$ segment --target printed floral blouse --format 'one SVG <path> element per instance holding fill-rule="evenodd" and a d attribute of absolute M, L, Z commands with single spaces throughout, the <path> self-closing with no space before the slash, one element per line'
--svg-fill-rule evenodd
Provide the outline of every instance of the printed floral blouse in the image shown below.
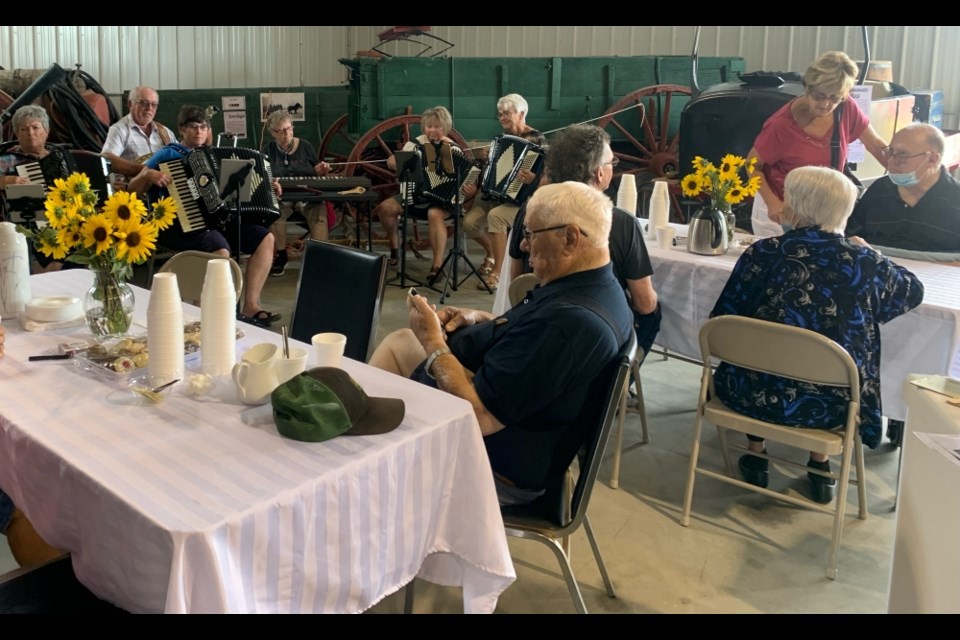
<path fill-rule="evenodd" d="M 881 355 L 880 326 L 922 303 L 923 285 L 915 275 L 874 251 L 816 227 L 805 227 L 753 243 L 738 261 L 710 316 L 739 315 L 810 329 L 830 338 L 845 348 L 857 364 L 861 383 L 860 434 L 865 445 L 876 449 L 881 439 L 880 359 Z M 754 418 L 799 427 L 834 428 L 844 422 L 848 392 L 834 387 L 814 385 L 721 363 L 714 377 L 717 396 L 732 409 Z"/>

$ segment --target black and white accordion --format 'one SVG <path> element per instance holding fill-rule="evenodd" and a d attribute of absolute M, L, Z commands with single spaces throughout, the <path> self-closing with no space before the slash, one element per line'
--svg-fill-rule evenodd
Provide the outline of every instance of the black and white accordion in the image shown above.
<path fill-rule="evenodd" d="M 65 150 L 61 148 L 51 148 L 51 152 L 41 160 L 28 160 L 16 166 L 18 176 L 26 178 L 30 184 L 43 186 L 47 189 L 53 188 L 56 179 L 67 179 L 71 173 L 80 172 L 87 175 L 92 189 L 98 193 L 98 206 L 102 205 L 113 192 L 113 188 L 108 179 L 108 161 L 97 153 L 81 150 Z M 24 159 L 30 158 L 24 155 Z"/>
<path fill-rule="evenodd" d="M 280 218 L 279 204 L 272 186 L 272 171 L 265 155 L 253 149 L 225 147 L 208 147 L 202 146 L 194 149 L 183 158 L 159 164 L 159 170 L 172 176 L 168 191 L 177 203 L 178 219 L 185 233 L 205 229 L 223 230 L 233 218 L 231 211 L 221 195 L 221 191 L 225 185 L 221 184 L 220 173 L 225 160 L 253 161 L 249 176 L 250 188 L 250 202 L 240 202 L 241 222 L 268 226 Z"/>
<path fill-rule="evenodd" d="M 484 170 L 481 185 L 482 191 L 489 197 L 502 202 L 519 205 L 526 201 L 537 187 L 545 165 L 545 155 L 543 147 L 516 136 L 508 135 L 501 135 L 494 138 L 490 146 L 487 164 Z M 525 184 L 519 177 L 520 170 L 527 170 L 535 173 L 535 180 L 530 184 Z"/>
<path fill-rule="evenodd" d="M 455 209 L 458 192 L 471 180 L 476 180 L 479 170 L 458 146 L 447 143 L 429 143 L 419 144 L 415 150 L 420 159 L 421 171 L 415 173 L 416 183 L 414 194 L 414 202 L 438 206 L 450 212 Z"/>

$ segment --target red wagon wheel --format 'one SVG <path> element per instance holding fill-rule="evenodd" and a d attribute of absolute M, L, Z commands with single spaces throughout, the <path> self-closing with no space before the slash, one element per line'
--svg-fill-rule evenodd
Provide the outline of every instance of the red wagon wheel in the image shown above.
<path fill-rule="evenodd" d="M 619 159 L 615 178 L 625 173 L 636 174 L 646 174 L 651 179 L 663 177 L 678 179 L 683 169 L 679 165 L 679 128 L 670 136 L 670 121 L 673 110 L 677 108 L 674 104 L 674 96 L 691 96 L 690 88 L 682 85 L 662 84 L 641 88 L 625 96 L 609 108 L 604 116 L 597 121 L 597 125 L 606 130 L 614 141 L 613 152 Z M 678 198 L 680 185 L 671 185 L 670 194 L 677 219 L 683 220 L 684 216 Z"/>
<path fill-rule="evenodd" d="M 336 145 L 340 148 L 353 147 L 356 141 L 347 133 L 346 128 L 348 120 L 348 115 L 344 114 L 336 120 L 334 122 L 323 135 L 318 157 L 322 160 L 328 158 L 332 158 L 332 163 L 341 163 L 347 161 L 347 156 L 333 150 L 334 143 L 345 141 L 347 145 Z"/>

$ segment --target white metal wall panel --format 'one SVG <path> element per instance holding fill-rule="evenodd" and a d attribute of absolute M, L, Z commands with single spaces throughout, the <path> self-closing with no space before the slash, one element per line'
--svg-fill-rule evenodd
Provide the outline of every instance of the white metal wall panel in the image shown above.
<path fill-rule="evenodd" d="M 111 94 L 117 95 L 140 83 L 164 89 L 186 89 L 270 86 L 281 87 L 344 85 L 348 72 L 337 60 L 378 45 L 377 35 L 389 26 L 38 26 L 0 25 L 0 64 L 5 68 L 45 68 L 55 61 L 68 70 L 78 62 Z M 457 45 L 446 54 L 461 57 L 531 57 L 613 55 L 688 55 L 693 45 L 693 26 L 638 26 L 433 26 L 430 32 Z M 744 56 L 748 70 L 803 70 L 820 52 L 842 48 L 857 60 L 864 57 L 859 26 L 705 26 L 701 32 L 700 53 L 705 56 Z M 870 26 L 872 59 L 893 61 L 894 80 L 911 89 L 939 89 L 945 92 L 945 126 L 956 129 L 960 102 L 960 81 L 956 61 L 960 59 L 960 26 Z M 423 47 L 407 43 L 383 44 L 384 50 L 395 55 L 418 55 Z M 426 38 L 435 52 L 444 45 Z"/>

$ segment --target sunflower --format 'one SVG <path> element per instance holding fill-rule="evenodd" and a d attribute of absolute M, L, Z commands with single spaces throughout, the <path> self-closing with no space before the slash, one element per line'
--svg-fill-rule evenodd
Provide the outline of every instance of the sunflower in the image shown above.
<path fill-rule="evenodd" d="M 745 189 L 740 182 L 738 177 L 736 182 L 725 195 L 725 201 L 730 204 L 738 204 L 743 201 L 747 194 Z"/>
<path fill-rule="evenodd" d="M 156 245 L 157 229 L 152 223 L 143 224 L 138 221 L 130 221 L 124 225 L 118 233 L 117 256 L 118 260 L 124 260 L 131 264 L 142 264 L 154 250 Z"/>
<path fill-rule="evenodd" d="M 71 218 L 75 216 L 75 207 L 71 207 L 62 202 L 48 198 L 45 202 L 45 215 L 50 226 L 56 229 L 62 228 Z"/>
<path fill-rule="evenodd" d="M 72 173 L 66 181 L 65 186 L 69 194 L 75 196 L 83 196 L 83 195 L 91 192 L 91 186 L 88 176 L 84 173 Z"/>
<path fill-rule="evenodd" d="M 758 160 L 756 156 L 750 158 L 750 160 L 747 165 L 747 173 L 752 176 L 755 170 Z"/>
<path fill-rule="evenodd" d="M 695 156 L 692 162 L 692 164 L 695 170 L 700 171 L 706 170 L 710 163 L 704 158 L 700 156 Z"/>
<path fill-rule="evenodd" d="M 83 221 L 79 218 L 69 219 L 66 224 L 59 229 L 56 236 L 58 244 L 66 251 L 82 246 L 84 239 L 82 232 Z"/>
<path fill-rule="evenodd" d="M 756 195 L 759 191 L 761 184 L 761 176 L 757 175 L 752 175 L 744 187 L 748 197 L 752 197 Z"/>
<path fill-rule="evenodd" d="M 98 256 L 109 249 L 113 243 L 113 225 L 105 214 L 94 214 L 85 220 L 81 228 L 85 248 L 94 248 L 94 253 Z"/>
<path fill-rule="evenodd" d="M 57 242 L 57 237 L 53 229 L 48 227 L 35 236 L 36 248 L 46 256 L 56 260 L 63 260 L 67 254 L 67 249 L 62 245 Z"/>
<path fill-rule="evenodd" d="M 168 228 L 176 218 L 177 214 L 176 204 L 173 198 L 169 197 L 165 197 L 153 204 L 152 207 L 151 217 L 159 231 Z"/>
<path fill-rule="evenodd" d="M 111 196 L 104 205 L 104 213 L 114 225 L 118 227 L 131 220 L 140 221 L 143 216 L 147 213 L 146 207 L 143 202 L 138 199 L 136 194 L 124 191 L 118 191 Z"/>
<path fill-rule="evenodd" d="M 69 203 L 73 203 L 73 198 L 68 188 L 65 180 L 61 178 L 56 178 L 54 181 L 54 186 L 48 189 L 47 202 L 51 202 L 54 204 L 64 206 Z"/>
<path fill-rule="evenodd" d="M 703 185 L 701 178 L 698 174 L 687 174 L 681 183 L 683 194 L 690 197 L 700 195 Z"/>

